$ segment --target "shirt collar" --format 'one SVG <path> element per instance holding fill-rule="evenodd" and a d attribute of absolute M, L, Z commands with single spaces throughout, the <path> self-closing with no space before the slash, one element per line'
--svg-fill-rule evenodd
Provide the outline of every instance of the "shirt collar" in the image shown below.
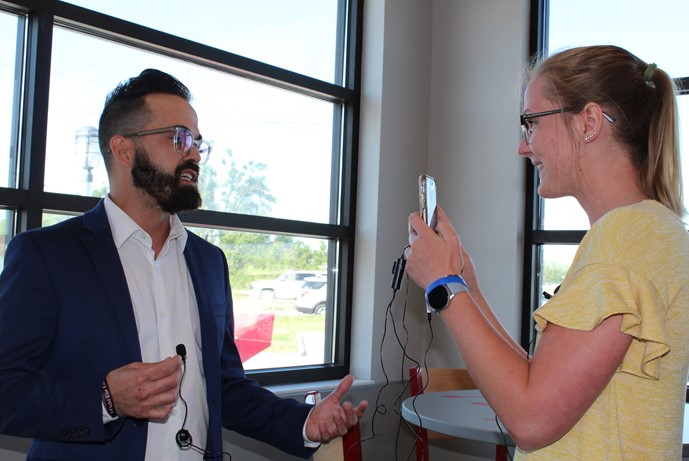
<path fill-rule="evenodd" d="M 109 221 L 114 242 L 118 249 L 133 235 L 139 231 L 146 233 L 137 223 L 118 206 L 112 201 L 108 193 L 104 200 L 104 206 Z M 187 232 L 177 214 L 170 214 L 170 233 L 167 239 L 168 241 L 179 238 L 180 247 L 180 251 L 184 250 L 187 240 Z"/>

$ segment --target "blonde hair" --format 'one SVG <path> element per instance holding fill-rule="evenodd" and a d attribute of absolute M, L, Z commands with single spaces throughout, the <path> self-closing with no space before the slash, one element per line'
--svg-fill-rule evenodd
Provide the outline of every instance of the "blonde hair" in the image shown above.
<path fill-rule="evenodd" d="M 565 107 L 583 108 L 587 102 L 595 102 L 618 121 L 613 124 L 613 131 L 617 140 L 628 148 L 638 169 L 640 183 L 649 197 L 663 204 L 680 217 L 684 214 L 678 133 L 678 120 L 676 100 L 677 90 L 673 80 L 663 71 L 653 64 L 649 65 L 631 53 L 619 47 L 606 45 L 574 48 L 557 53 L 545 59 L 536 59 L 527 73 L 527 82 L 539 77 L 544 77 L 546 97 L 560 103 Z"/>

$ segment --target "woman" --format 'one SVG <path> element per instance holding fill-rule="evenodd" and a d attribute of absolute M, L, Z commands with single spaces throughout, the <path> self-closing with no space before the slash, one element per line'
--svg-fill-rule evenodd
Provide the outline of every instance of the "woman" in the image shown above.
<path fill-rule="evenodd" d="M 521 121 L 524 134 L 518 153 L 536 165 L 540 177 L 539 194 L 546 199 L 573 195 L 588 215 L 591 225 L 557 294 L 534 314 L 539 338 L 532 358 L 501 327 L 480 290 L 474 266 L 447 217 L 440 207 L 434 233 L 415 212 L 409 219 L 410 234 L 406 270 L 419 286 L 433 290 L 429 298 L 448 328 L 474 380 L 518 446 L 516 459 L 571 460 L 629 459 L 648 460 L 680 459 L 684 402 L 689 364 L 689 237 L 681 220 L 683 211 L 678 145 L 675 87 L 665 72 L 614 46 L 594 46 L 567 50 L 535 64 L 528 75 Z M 454 296 L 435 287 L 449 274 L 459 275 L 450 291 Z"/>

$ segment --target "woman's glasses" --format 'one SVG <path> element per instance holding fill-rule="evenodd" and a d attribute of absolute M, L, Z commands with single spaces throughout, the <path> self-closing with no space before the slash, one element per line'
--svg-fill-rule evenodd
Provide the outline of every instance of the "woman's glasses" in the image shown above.
<path fill-rule="evenodd" d="M 193 135 L 190 130 L 185 127 L 179 126 L 168 127 L 142 131 L 135 133 L 123 135 L 126 138 L 165 133 L 174 133 L 173 140 L 173 146 L 176 152 L 180 153 L 184 158 L 195 146 L 201 156 L 200 164 L 204 164 L 207 160 L 212 149 L 211 143 L 202 139 L 194 139 Z"/>
<path fill-rule="evenodd" d="M 561 108 L 552 110 L 540 112 L 525 114 L 520 115 L 520 122 L 523 136 L 526 143 L 529 144 L 530 138 L 533 132 L 533 124 L 531 121 L 536 118 L 556 114 L 570 112 L 579 110 L 581 108 Z M 604 111 L 603 116 L 611 123 L 615 123 L 616 119 Z"/>

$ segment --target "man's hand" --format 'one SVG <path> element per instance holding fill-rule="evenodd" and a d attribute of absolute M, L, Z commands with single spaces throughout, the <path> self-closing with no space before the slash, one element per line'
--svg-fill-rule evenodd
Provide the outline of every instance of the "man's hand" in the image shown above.
<path fill-rule="evenodd" d="M 367 401 L 360 402 L 358 406 L 354 407 L 350 402 L 346 402 L 340 407 L 339 401 L 350 388 L 353 382 L 353 376 L 348 375 L 341 380 L 336 389 L 325 398 L 320 401 L 312 410 L 306 422 L 306 434 L 309 440 L 316 442 L 326 443 L 338 436 L 344 436 L 347 432 L 348 428 L 355 426 L 363 415 L 367 406 Z"/>
<path fill-rule="evenodd" d="M 179 381 L 181 374 L 181 359 L 178 355 L 156 363 L 132 363 L 111 371 L 106 378 L 115 407 L 122 415 L 141 419 L 162 420 L 166 418 L 176 401 Z"/>

